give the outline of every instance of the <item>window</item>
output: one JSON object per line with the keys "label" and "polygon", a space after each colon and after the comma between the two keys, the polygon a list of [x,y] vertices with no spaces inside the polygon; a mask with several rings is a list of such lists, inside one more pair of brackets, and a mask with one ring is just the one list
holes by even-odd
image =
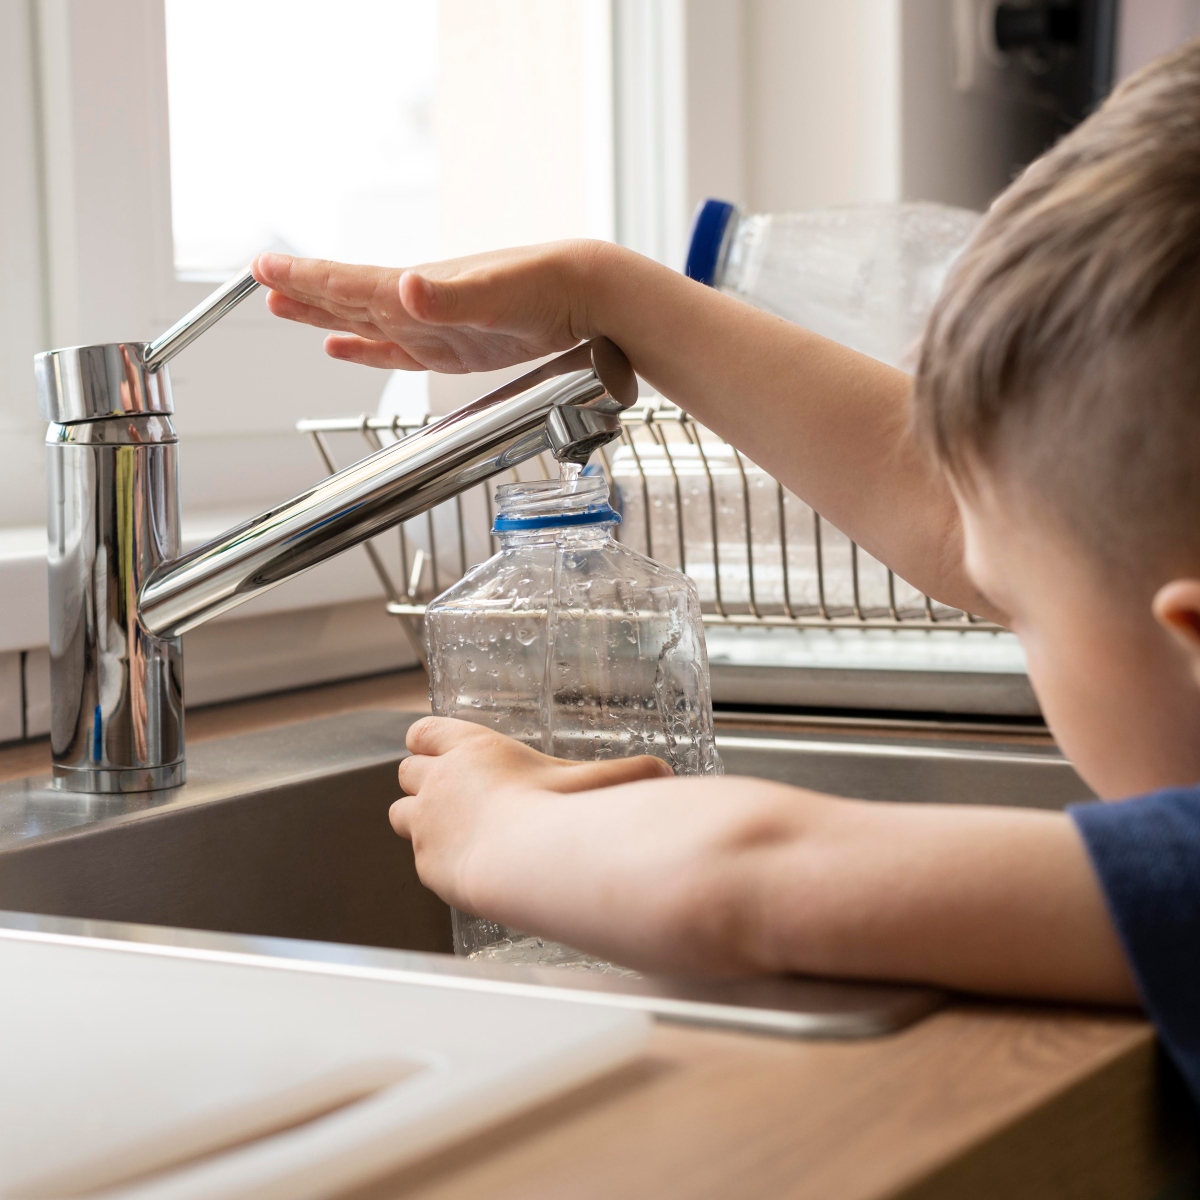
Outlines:
{"label": "window", "polygon": [[343,261],[401,264],[436,258],[438,241],[438,156],[433,124],[438,62],[438,5],[433,0],[165,0],[174,267],[180,278],[223,280],[264,247]]}

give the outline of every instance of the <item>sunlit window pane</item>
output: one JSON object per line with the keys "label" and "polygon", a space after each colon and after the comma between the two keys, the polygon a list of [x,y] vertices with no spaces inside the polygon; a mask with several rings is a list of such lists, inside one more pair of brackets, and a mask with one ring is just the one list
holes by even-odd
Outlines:
{"label": "sunlit window pane", "polygon": [[437,0],[166,0],[174,263],[180,276],[223,277],[262,249],[281,249],[301,254],[389,264],[419,262],[437,255],[438,157],[432,119],[437,67]]}

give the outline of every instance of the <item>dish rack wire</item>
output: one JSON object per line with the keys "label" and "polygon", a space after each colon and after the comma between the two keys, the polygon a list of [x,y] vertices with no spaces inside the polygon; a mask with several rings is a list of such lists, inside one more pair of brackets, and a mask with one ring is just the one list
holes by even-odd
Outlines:
{"label": "dish rack wire", "polygon": [[[935,601],[907,585],[741,453],[673,405],[640,402],[622,415],[621,438],[596,452],[590,468],[603,471],[623,520],[617,536],[632,548],[689,573],[698,584],[705,625],[758,628],[958,631],[964,634],[995,633],[1001,627]],[[556,477],[558,464],[546,452],[398,526],[364,545],[385,596],[387,612],[397,617],[418,659],[426,661],[420,625],[427,603],[499,547],[492,526],[494,488],[501,483]],[[366,416],[300,420],[295,428],[309,438],[330,474],[347,465],[334,452],[335,435],[351,435],[374,453],[431,422]]]}

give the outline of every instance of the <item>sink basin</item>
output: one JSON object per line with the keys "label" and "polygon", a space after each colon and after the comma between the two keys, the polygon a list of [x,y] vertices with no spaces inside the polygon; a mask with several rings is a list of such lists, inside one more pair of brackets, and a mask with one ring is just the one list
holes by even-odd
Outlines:
{"label": "sink basin", "polygon": [[[427,970],[504,983],[516,980],[602,992],[667,1016],[815,1035],[852,1036],[895,1029],[938,1004],[932,989],[753,980],[742,984],[636,980],[521,968],[493,968],[444,958],[452,949],[449,909],[417,879],[410,844],[391,835],[386,822],[405,730],[419,715],[367,710],[199,744],[189,751],[189,781],[179,789],[128,796],[87,796],[51,790],[47,776],[0,784],[0,909],[52,916],[400,950],[437,956]],[[1062,758],[1047,749],[849,736],[729,733],[718,738],[726,769],[840,794],[878,799],[1001,802],[1056,807],[1089,794]]]}
{"label": "sink basin", "polygon": [[207,742],[188,748],[188,783],[177,789],[120,796],[91,796],[50,790],[45,777],[0,784],[0,909],[443,952],[452,950],[448,907],[418,881],[410,844],[388,833],[387,808],[399,793],[395,775],[407,728],[418,716],[372,710]]}

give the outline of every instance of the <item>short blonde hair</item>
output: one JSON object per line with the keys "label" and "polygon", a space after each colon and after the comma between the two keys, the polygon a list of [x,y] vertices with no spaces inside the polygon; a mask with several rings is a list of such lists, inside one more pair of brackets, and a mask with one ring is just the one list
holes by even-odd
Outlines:
{"label": "short blonde hair", "polygon": [[921,351],[914,394],[916,424],[937,458],[968,490],[977,470],[1024,485],[1111,565],[1145,576],[1149,568],[1193,566],[1200,560],[1200,38],[1145,68],[1122,85],[1098,111],[1027,169],[995,202],[953,271],[930,319]]}

